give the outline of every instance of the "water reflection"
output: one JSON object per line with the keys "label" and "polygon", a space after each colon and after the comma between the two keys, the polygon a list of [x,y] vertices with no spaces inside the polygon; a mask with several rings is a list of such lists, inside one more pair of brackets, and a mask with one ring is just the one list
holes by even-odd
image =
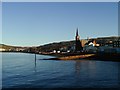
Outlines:
{"label": "water reflection", "polygon": [[120,63],[118,63],[118,83],[120,89]]}
{"label": "water reflection", "polygon": [[80,74],[80,68],[81,64],[80,61],[76,61],[75,64],[75,73],[78,77]]}
{"label": "water reflection", "polygon": [[34,65],[35,63],[34,71],[37,72],[36,67],[36,53],[35,55],[35,60]]}
{"label": "water reflection", "polygon": [[96,62],[91,61],[86,63],[88,63],[88,70],[89,76],[90,78],[94,78],[96,75],[95,76],[96,72]]}
{"label": "water reflection", "polygon": [[77,77],[80,77],[80,73],[83,73],[81,74],[89,77],[90,77],[90,78],[95,76],[96,72],[96,63],[92,61],[88,61],[90,62],[83,60],[79,61],[81,60],[77,60],[75,63],[75,73]]}

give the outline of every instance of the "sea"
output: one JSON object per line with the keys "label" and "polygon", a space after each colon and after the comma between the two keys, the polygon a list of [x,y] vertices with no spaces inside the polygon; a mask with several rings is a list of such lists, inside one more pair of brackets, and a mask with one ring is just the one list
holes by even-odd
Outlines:
{"label": "sea", "polygon": [[2,54],[2,87],[3,89],[16,88],[120,88],[120,62],[107,61],[93,60],[82,60],[84,59],[76,60],[42,60],[45,59],[50,58],[54,56],[40,55],[36,55],[36,60],[35,58],[35,54],[25,53],[20,53],[6,52],[2,52],[4,53],[0,53],[1,56]]}

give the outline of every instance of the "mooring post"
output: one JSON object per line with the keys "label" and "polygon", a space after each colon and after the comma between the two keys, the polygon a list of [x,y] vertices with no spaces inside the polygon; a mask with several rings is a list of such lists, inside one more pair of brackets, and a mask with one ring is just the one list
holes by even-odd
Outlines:
{"label": "mooring post", "polygon": [[35,61],[36,59],[36,51],[35,53]]}
{"label": "mooring post", "polygon": [[36,73],[36,46],[35,48],[35,52],[34,50],[35,56],[35,68],[34,69]]}
{"label": "mooring post", "polygon": [[35,48],[35,68],[36,66],[36,46]]}
{"label": "mooring post", "polygon": [[36,59],[36,46],[35,48],[35,61]]}

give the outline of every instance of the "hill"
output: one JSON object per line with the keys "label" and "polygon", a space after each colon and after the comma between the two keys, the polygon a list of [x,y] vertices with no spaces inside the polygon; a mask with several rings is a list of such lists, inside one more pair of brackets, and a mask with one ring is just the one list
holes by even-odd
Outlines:
{"label": "hill", "polygon": [[71,48],[72,45],[73,47],[75,43],[74,39],[73,41],[67,41],[55,43],[52,43],[41,46],[37,47],[38,50],[42,52],[49,52],[55,50],[63,49],[63,50]]}
{"label": "hill", "polygon": [[[49,52],[55,50],[60,50],[61,49],[66,50],[67,48],[67,50],[73,47],[74,45],[75,47],[75,40],[71,40],[73,41],[67,41],[55,43],[52,43],[41,46],[37,47],[38,50],[42,52]],[[92,38],[90,39],[95,39],[97,44],[102,44],[109,43],[111,40],[112,42],[120,40],[120,37],[118,36],[113,36],[111,37],[104,37]],[[83,41],[87,42],[89,40],[85,39],[80,40]],[[85,43],[84,42],[84,44],[85,44]]]}
{"label": "hill", "polygon": [[[54,43],[51,43],[36,47],[37,49],[35,49],[39,52],[50,52],[54,50],[58,50],[65,51],[70,49],[74,47],[75,45],[75,40],[70,40],[72,41],[66,41]],[[25,52],[32,52],[30,51],[34,52],[35,48],[35,47],[29,47],[15,46],[8,45],[2,44],[0,44],[0,48],[6,49],[6,51],[9,51],[10,49],[15,51],[17,48],[21,48],[24,49]],[[104,37],[92,38],[90,39],[95,39],[96,41],[96,43],[100,44],[103,43],[101,44],[108,43],[110,41],[116,41],[120,40],[120,37],[119,36],[116,36],[112,37]],[[87,39],[82,39],[83,41],[87,41]]]}

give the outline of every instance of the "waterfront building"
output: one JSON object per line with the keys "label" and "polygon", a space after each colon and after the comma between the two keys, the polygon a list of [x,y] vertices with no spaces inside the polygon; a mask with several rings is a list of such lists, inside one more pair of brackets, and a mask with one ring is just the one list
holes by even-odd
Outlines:
{"label": "waterfront building", "polygon": [[117,51],[115,52],[120,53],[120,39],[117,40],[113,42],[113,48]]}
{"label": "waterfront building", "polygon": [[83,48],[84,53],[85,52],[89,52],[93,53],[97,52],[97,47],[96,47],[92,44],[88,45],[85,45]]}
{"label": "waterfront building", "polygon": [[98,52],[103,53],[117,53],[117,52],[116,48],[114,48],[106,46],[101,46],[99,47],[98,48]]}
{"label": "waterfront building", "polygon": [[104,43],[104,46],[100,46],[98,51],[103,51],[105,53],[120,53],[120,40],[119,39],[117,40],[111,40]]}
{"label": "waterfront building", "polygon": [[81,43],[82,47],[86,46],[85,45],[88,41],[89,40],[83,39],[82,38]]}
{"label": "waterfront building", "polygon": [[15,51],[24,51],[24,48],[16,48]]}
{"label": "waterfront building", "polygon": [[78,52],[78,51],[82,51],[82,49],[83,49],[81,44],[80,37],[78,34],[78,29],[77,27],[75,39],[76,40],[75,44],[76,43],[75,47],[75,51]]}
{"label": "waterfront building", "polygon": [[116,47],[120,47],[120,37],[119,36],[117,37],[105,37],[97,38],[96,42],[97,40],[97,44],[99,44],[99,46],[104,46],[113,47],[111,48]]}
{"label": "waterfront building", "polygon": [[0,48],[0,51],[6,51],[6,49],[2,48]]}
{"label": "waterfront building", "polygon": [[83,51],[86,52],[93,52],[91,53],[96,52],[97,52],[97,47],[95,47],[96,45],[96,41],[93,39],[89,39],[87,43],[86,42],[83,48]]}
{"label": "waterfront building", "polygon": [[120,40],[118,40],[116,41],[113,42],[113,47],[120,47]]}

